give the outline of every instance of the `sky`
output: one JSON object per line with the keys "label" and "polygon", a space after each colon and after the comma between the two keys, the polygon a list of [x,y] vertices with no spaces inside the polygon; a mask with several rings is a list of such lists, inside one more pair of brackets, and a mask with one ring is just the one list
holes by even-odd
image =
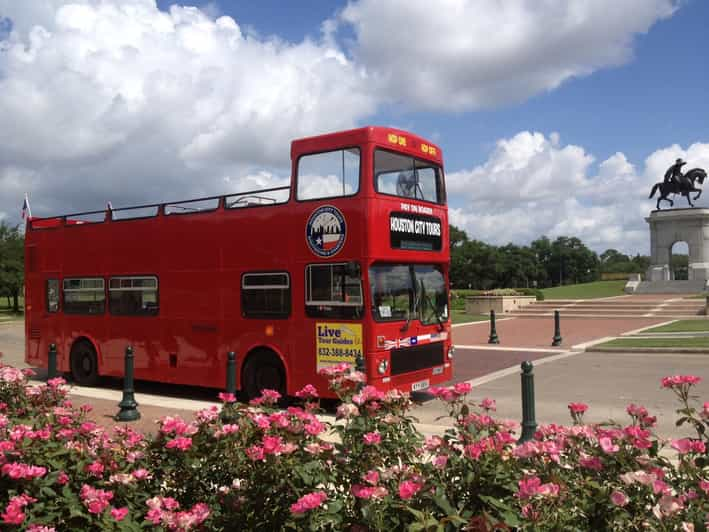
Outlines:
{"label": "sky", "polygon": [[[289,179],[289,142],[295,138],[366,125],[399,126],[439,144],[445,163],[451,221],[471,237],[494,245],[527,244],[539,237],[576,236],[597,252],[612,248],[631,254],[649,254],[649,230],[644,219],[656,205],[647,194],[678,156],[689,162],[685,169],[709,166],[709,72],[705,41],[709,4],[704,0],[413,0],[192,1],[184,4],[151,0],[0,0],[0,219],[19,224],[23,196],[28,192],[34,217],[100,209],[110,201],[114,207],[191,198],[281,184]],[[709,207],[709,199],[700,197],[696,205]]]}

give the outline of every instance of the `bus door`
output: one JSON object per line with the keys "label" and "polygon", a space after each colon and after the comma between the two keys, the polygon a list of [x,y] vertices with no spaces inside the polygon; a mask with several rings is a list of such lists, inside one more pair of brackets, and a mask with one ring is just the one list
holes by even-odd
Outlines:
{"label": "bus door", "polygon": [[27,323],[26,330],[27,337],[28,359],[35,361],[40,365],[46,367],[49,345],[55,342],[58,350],[58,367],[64,367],[64,363],[68,364],[68,358],[61,348],[63,340],[62,333],[60,307],[60,277],[58,272],[46,272],[41,275],[42,283],[26,283],[27,286],[35,286],[39,288],[36,293],[26,292],[25,310]]}

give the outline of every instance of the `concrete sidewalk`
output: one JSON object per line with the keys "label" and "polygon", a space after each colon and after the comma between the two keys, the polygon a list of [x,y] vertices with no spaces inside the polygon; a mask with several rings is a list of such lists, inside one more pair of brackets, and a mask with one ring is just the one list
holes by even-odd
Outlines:
{"label": "concrete sidewalk", "polygon": [[[571,420],[567,406],[569,402],[583,402],[590,406],[585,418],[589,422],[600,422],[613,419],[626,424],[630,420],[625,411],[627,405],[631,403],[645,406],[658,420],[656,431],[662,436],[675,438],[682,434],[691,434],[691,430],[675,428],[675,410],[680,406],[673,392],[660,388],[661,377],[678,374],[694,374],[704,379],[695,389],[701,404],[709,398],[709,356],[673,354],[597,353],[568,353],[568,354],[537,361],[535,371],[536,419],[538,423],[570,424]],[[497,401],[497,418],[521,420],[521,391],[520,370],[515,369],[474,380],[473,396],[476,401],[488,396]],[[434,421],[442,412],[437,401],[429,400],[416,409],[415,415],[424,424],[445,424],[444,420]]]}

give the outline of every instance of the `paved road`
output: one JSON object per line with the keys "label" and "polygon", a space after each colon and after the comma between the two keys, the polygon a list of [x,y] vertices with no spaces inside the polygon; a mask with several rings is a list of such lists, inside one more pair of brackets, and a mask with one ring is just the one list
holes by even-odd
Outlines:
{"label": "paved road", "polygon": [[[663,376],[675,374],[697,374],[705,380],[697,387],[697,394],[709,401],[709,355],[692,354],[573,353],[550,349],[528,348],[505,350],[491,350],[484,344],[475,349],[456,349],[456,381],[471,380],[474,384],[474,398],[478,400],[487,396],[497,400],[499,417],[519,420],[521,416],[519,363],[524,360],[534,360],[536,379],[536,416],[539,423],[568,424],[570,420],[566,406],[570,402],[585,402],[591,406],[587,417],[589,421],[601,421],[611,418],[626,421],[625,408],[631,402],[645,405],[658,419],[658,433],[668,437],[681,434],[674,426],[674,411],[677,406],[672,393],[660,389],[660,380]],[[137,383],[137,391],[163,396],[162,401],[148,398],[142,403],[147,406],[155,400],[154,408],[146,409],[146,418],[158,416],[168,412],[157,407],[158,402],[170,404],[170,397],[193,400],[195,408],[205,406],[205,401],[214,399],[214,391],[200,388],[149,383]],[[11,324],[0,324],[0,352],[4,352],[3,362],[24,368],[23,354],[24,346],[22,322]],[[438,401],[426,400],[413,412],[423,425],[425,432],[442,432],[447,426],[447,420],[435,420],[445,412]],[[102,383],[102,390],[80,391],[94,398],[93,405],[106,405],[108,413],[114,413],[114,406],[120,398],[120,383],[116,380],[108,380]],[[506,321],[501,323],[532,322],[536,320],[523,319]],[[416,399],[427,399],[425,394],[416,394]],[[455,334],[456,339],[461,336],[457,327]]]}

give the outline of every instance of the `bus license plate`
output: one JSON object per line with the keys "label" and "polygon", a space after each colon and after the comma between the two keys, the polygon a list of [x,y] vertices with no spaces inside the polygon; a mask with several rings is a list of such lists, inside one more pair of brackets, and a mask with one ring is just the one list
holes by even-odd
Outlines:
{"label": "bus license plate", "polygon": [[429,381],[430,380],[426,379],[421,381],[416,382],[411,385],[411,391],[419,391],[427,389],[429,386]]}

